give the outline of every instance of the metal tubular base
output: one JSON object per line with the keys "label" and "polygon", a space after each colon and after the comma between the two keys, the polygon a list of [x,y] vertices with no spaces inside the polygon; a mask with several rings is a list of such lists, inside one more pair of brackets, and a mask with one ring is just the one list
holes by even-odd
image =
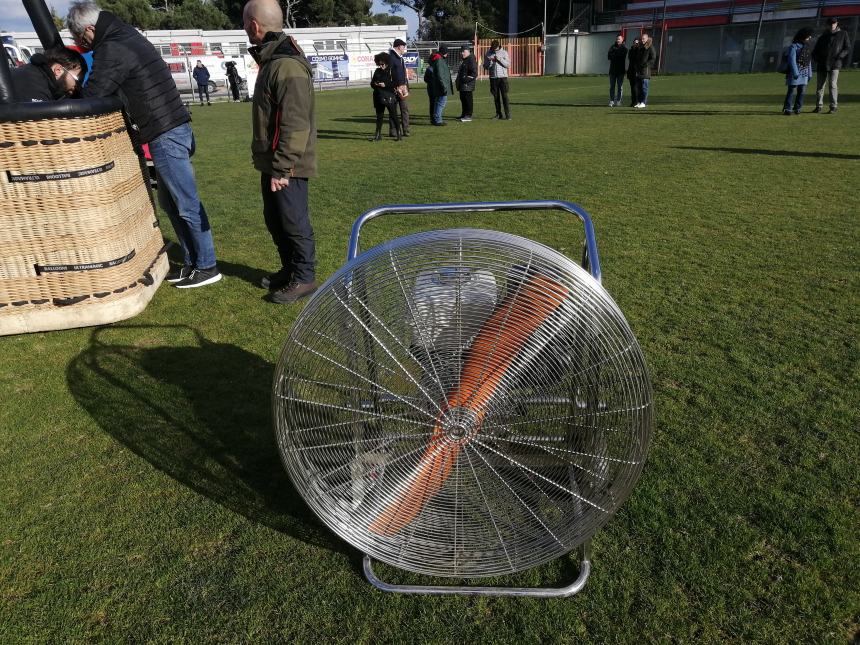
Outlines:
{"label": "metal tubular base", "polygon": [[387,583],[378,578],[372,568],[372,558],[368,555],[364,555],[363,562],[363,571],[366,578],[373,586],[384,592],[423,595],[454,595],[477,596],[521,597],[542,598],[566,598],[574,595],[583,589],[590,574],[590,549],[587,543],[582,549],[578,577],[568,586],[557,588],[535,588],[443,585],[406,585]]}

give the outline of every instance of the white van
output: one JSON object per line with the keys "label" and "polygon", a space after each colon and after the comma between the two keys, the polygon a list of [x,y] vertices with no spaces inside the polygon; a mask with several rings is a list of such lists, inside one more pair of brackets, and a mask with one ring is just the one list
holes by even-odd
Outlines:
{"label": "white van", "polygon": [[197,84],[193,77],[193,70],[198,60],[205,65],[210,75],[209,86],[210,95],[226,88],[227,84],[225,70],[223,66],[224,58],[210,55],[195,56],[191,55],[181,56],[163,56],[164,60],[167,64],[179,92],[189,92],[193,93],[197,91]]}

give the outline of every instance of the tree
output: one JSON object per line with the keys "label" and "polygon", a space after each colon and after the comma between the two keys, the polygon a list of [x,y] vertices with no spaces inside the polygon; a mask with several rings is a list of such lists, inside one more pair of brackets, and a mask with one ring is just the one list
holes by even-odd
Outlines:
{"label": "tree", "polygon": [[199,0],[185,0],[179,5],[174,5],[173,9],[164,13],[160,27],[167,29],[195,29],[213,30],[230,28],[231,23],[226,14],[213,4]]}
{"label": "tree", "polygon": [[148,0],[101,0],[100,7],[113,13],[124,22],[137,28],[143,30],[158,28],[161,22],[161,18],[158,13],[154,11]]}
{"label": "tree", "polygon": [[390,7],[392,13],[399,13],[405,7],[416,13],[418,20],[418,26],[417,30],[418,38],[422,38],[424,27],[423,23],[425,17],[424,13],[428,5],[428,0],[383,0],[384,4]]}
{"label": "tree", "polygon": [[371,12],[372,0],[307,0],[305,12],[309,25],[316,26],[340,26],[366,24],[371,23]]}
{"label": "tree", "polygon": [[375,25],[402,25],[407,24],[406,19],[401,16],[384,13],[376,13],[371,16],[371,22]]}
{"label": "tree", "polygon": [[494,30],[501,30],[499,23],[502,19],[498,5],[503,4],[492,0],[383,0],[393,14],[399,13],[404,7],[416,12],[418,19],[417,39],[468,40],[473,36],[476,21]]}
{"label": "tree", "polygon": [[226,15],[230,23],[231,28],[242,28],[243,24],[243,10],[246,0],[214,0],[214,5]]}
{"label": "tree", "polygon": [[66,21],[64,17],[59,15],[53,5],[50,5],[49,9],[50,11],[50,15],[54,24],[58,31],[62,31],[66,26]]}

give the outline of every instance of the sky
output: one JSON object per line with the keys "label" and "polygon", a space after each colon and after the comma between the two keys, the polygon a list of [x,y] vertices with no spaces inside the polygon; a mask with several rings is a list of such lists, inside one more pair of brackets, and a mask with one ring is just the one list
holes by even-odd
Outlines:
{"label": "sky", "polygon": [[[11,31],[34,31],[29,18],[20,0],[1,0],[4,6],[0,21],[0,30]],[[405,8],[399,14],[407,20],[409,36],[413,36],[417,28],[417,18],[416,13]],[[65,16],[72,0],[47,0],[48,5],[55,8],[58,14]],[[373,13],[380,13],[387,12],[384,4],[379,0],[373,0]]]}

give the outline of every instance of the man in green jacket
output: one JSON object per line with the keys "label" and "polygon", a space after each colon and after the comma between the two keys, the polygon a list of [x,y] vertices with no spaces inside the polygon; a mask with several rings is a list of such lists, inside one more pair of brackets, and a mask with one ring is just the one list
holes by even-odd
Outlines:
{"label": "man in green jacket", "polygon": [[262,286],[269,289],[271,301],[281,304],[291,303],[316,291],[315,266],[315,241],[308,210],[308,179],[316,176],[316,131],[314,109],[313,72],[302,51],[293,39],[283,32],[283,14],[277,0],[251,0],[244,6],[243,17],[244,28],[253,46],[249,51],[260,67],[253,95],[253,126],[252,159],[254,167],[260,171],[264,218],[280,257],[281,269],[262,279]]}
{"label": "man in green jacket", "polygon": [[447,125],[443,120],[443,112],[449,96],[453,93],[453,88],[450,70],[446,59],[448,54],[448,47],[444,44],[439,47],[438,52],[431,55],[430,62],[430,66],[432,70],[432,84],[433,86],[431,94],[434,102],[433,117],[433,126],[443,126]]}

